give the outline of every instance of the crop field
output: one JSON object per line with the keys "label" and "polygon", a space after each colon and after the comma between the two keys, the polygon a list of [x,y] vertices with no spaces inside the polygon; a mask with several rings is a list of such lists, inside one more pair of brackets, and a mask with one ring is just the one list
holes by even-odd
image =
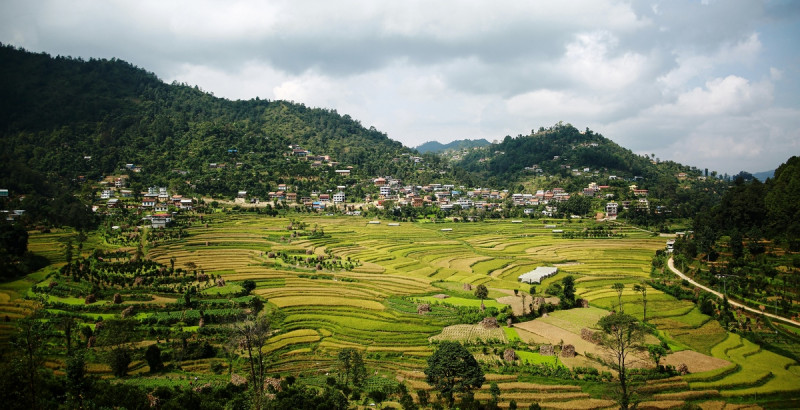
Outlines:
{"label": "crop field", "polygon": [[[143,261],[118,255],[119,266],[92,261],[102,268],[96,301],[88,302],[89,284],[57,274],[65,264],[64,245],[73,232],[31,233],[29,249],[50,259],[52,265],[21,280],[0,285],[0,343],[6,343],[16,320],[44,307],[51,317],[70,316],[91,330],[101,322],[119,317],[125,308],[133,308],[132,317],[151,330],[136,345],[199,340],[203,334],[215,335],[250,313],[255,295],[265,301],[265,310],[279,315],[264,349],[270,356],[270,374],[294,375],[324,382],[324,375],[333,369],[339,350],[350,347],[364,354],[367,367],[380,378],[394,382],[401,379],[411,391],[431,389],[420,375],[438,340],[457,340],[465,343],[491,367],[505,348],[516,344],[521,363],[609,369],[591,357],[604,357],[600,347],[581,338],[581,329],[595,329],[598,320],[616,308],[641,319],[645,313],[641,293],[633,291],[634,284],[647,286],[647,319],[675,352],[687,351],[675,359],[703,362],[696,372],[663,386],[668,395],[653,398],[652,406],[680,405],[705,399],[712,390],[716,397],[743,397],[797,391],[800,385],[800,368],[794,360],[765,349],[722,328],[717,321],[701,313],[692,301],[679,300],[648,285],[653,254],[664,246],[664,239],[617,224],[612,229],[623,236],[605,239],[565,239],[544,225],[554,225],[567,232],[584,230],[591,222],[524,220],[521,224],[502,220],[475,223],[435,223],[369,224],[365,218],[304,216],[297,220],[241,214],[212,214],[186,228],[184,237],[145,246]],[[519,406],[537,402],[548,408],[604,408],[614,405],[596,389],[582,390],[574,381],[548,380],[519,372],[487,375],[500,382],[502,408],[513,398]],[[481,304],[489,311],[519,315],[536,296],[548,297],[547,289],[569,275],[575,277],[576,297],[588,301],[590,307],[556,311],[533,320],[489,329],[477,324],[482,317]],[[184,385],[190,377],[221,378],[210,370],[214,361],[221,362],[227,340],[210,337],[218,356],[185,360],[180,371],[168,372],[158,379],[138,375],[130,382],[150,386]],[[531,285],[518,282],[517,276],[540,266],[558,266],[559,272],[536,285],[536,295],[529,294]],[[540,344],[573,344],[579,357],[566,359],[537,354]],[[91,235],[82,248],[87,257],[92,250],[133,254],[135,247],[120,248]],[[489,295],[483,302],[474,295],[476,285],[486,285]],[[111,378],[109,367],[93,362],[95,374]],[[653,367],[646,354],[637,354],[637,367]],[[474,396],[482,401],[489,397],[488,382]],[[620,307],[617,293],[610,287],[616,282],[624,285]],[[677,386],[687,384],[691,394],[676,395]],[[249,294],[242,285],[252,280],[255,287]],[[660,343],[654,336],[648,336],[647,343]],[[120,303],[113,302],[115,292],[122,298]],[[232,366],[243,375],[240,362]]]}

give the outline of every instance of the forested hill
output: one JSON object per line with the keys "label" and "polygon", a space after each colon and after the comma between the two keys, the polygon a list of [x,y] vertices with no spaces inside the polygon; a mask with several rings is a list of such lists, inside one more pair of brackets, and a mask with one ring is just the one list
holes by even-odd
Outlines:
{"label": "forested hill", "polygon": [[[229,194],[237,189],[265,190],[284,174],[302,175],[309,172],[308,165],[287,169],[286,156],[292,143],[317,156],[327,155],[342,167],[352,166],[355,175],[402,174],[393,158],[412,152],[373,128],[367,129],[354,119],[331,110],[311,108],[290,102],[260,100],[234,101],[218,98],[195,87],[164,83],[153,74],[120,60],[91,59],[87,61],[27,52],[10,46],[0,46],[0,134],[2,138],[0,180],[4,187],[18,193],[58,190],[66,182],[79,178],[94,179],[116,172],[129,163],[142,168],[136,176],[144,184],[165,184],[179,180],[189,172],[198,192]],[[208,174],[210,163],[226,164],[230,179]],[[236,182],[237,186],[219,186],[219,180]],[[53,192],[39,192],[53,197]]]}
{"label": "forested hill", "polygon": [[734,179],[732,188],[725,193],[718,205],[698,215],[694,227],[706,236],[715,238],[719,235],[743,236],[753,239],[767,238],[784,240],[789,242],[793,251],[800,251],[800,157],[794,156],[775,170],[774,178],[769,178],[763,183],[757,179],[746,180],[740,177]]}
{"label": "forested hill", "polygon": [[591,172],[599,172],[605,175],[615,175],[621,178],[632,178],[638,176],[652,180],[657,179],[662,176],[674,176],[674,173],[697,171],[673,162],[664,162],[656,166],[652,158],[635,154],[599,134],[589,130],[582,132],[569,124],[559,123],[549,128],[541,128],[529,135],[513,138],[508,136],[501,142],[482,149],[475,150],[464,156],[460,163],[462,167],[469,171],[500,180],[516,180],[532,173],[537,168],[549,175],[569,175],[589,168]]}

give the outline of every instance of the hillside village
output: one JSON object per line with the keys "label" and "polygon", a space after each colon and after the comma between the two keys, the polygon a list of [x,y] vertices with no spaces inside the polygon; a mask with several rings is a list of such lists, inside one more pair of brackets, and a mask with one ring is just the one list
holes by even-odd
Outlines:
{"label": "hillside village", "polygon": [[[217,198],[222,201],[233,200],[234,206],[255,207],[284,207],[307,211],[333,213],[356,216],[366,212],[392,211],[407,208],[422,210],[438,210],[450,217],[464,216],[466,220],[482,217],[512,216],[543,217],[564,216],[574,218],[592,217],[596,219],[614,220],[622,211],[650,212],[652,199],[648,189],[639,188],[649,182],[638,176],[624,178],[587,167],[574,168],[569,165],[562,165],[562,169],[570,170],[571,178],[580,178],[590,181],[580,190],[569,192],[561,187],[525,189],[521,192],[511,192],[507,189],[476,187],[444,183],[412,184],[391,176],[365,177],[357,174],[353,166],[344,166],[327,155],[316,155],[296,144],[291,144],[284,155],[287,161],[307,163],[321,174],[328,169],[334,169],[334,181],[325,184],[323,177],[309,190],[300,191],[296,185],[278,182],[266,198],[260,198],[240,189],[235,198]],[[152,186],[145,191],[135,192],[128,186],[132,173],[141,173],[141,168],[126,163],[125,173],[106,177],[97,184],[99,200],[93,208],[97,212],[107,212],[118,208],[135,209],[154,227],[163,227],[170,224],[176,214],[192,211],[197,205],[213,202],[215,198],[177,194],[166,187]],[[582,207],[583,212],[566,214],[565,204],[575,197],[585,198],[590,205]],[[525,168],[540,176],[539,181],[552,186],[548,181],[558,179],[553,175],[544,175],[543,169],[536,164]],[[705,181],[706,177],[682,172],[675,175],[677,181],[684,183],[688,180]],[[409,155],[404,159],[418,166],[424,163],[423,157]],[[657,214],[671,212],[666,206],[656,205],[652,211]],[[226,163],[209,163],[208,168],[214,171],[226,167]],[[180,174],[187,177],[186,185],[191,186],[191,175],[184,170]],[[236,167],[244,165],[239,162]]]}

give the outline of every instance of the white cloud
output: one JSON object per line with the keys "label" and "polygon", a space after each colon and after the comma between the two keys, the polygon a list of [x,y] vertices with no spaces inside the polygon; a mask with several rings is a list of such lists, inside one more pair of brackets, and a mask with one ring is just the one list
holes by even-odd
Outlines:
{"label": "white cloud", "polygon": [[691,45],[681,45],[682,49],[672,50],[678,66],[664,75],[656,79],[664,88],[666,92],[672,92],[685,86],[691,81],[697,77],[703,78],[716,67],[726,65],[739,63],[750,65],[757,59],[762,49],[758,33],[751,33],[749,36],[733,44],[729,43],[722,44],[715,52],[709,55],[692,50]]}
{"label": "white cloud", "polygon": [[592,89],[601,90],[614,90],[626,87],[638,81],[645,70],[647,63],[646,57],[634,52],[625,52],[615,58],[611,55],[618,47],[619,41],[616,36],[604,30],[594,32],[577,34],[575,41],[568,44],[566,50],[559,67],[563,72],[567,73],[570,78]]}
{"label": "white cloud", "polygon": [[[280,0],[266,2],[242,0],[220,3],[212,0],[144,1],[103,0],[47,1],[8,0],[0,3],[0,41],[36,51],[84,57],[119,57],[153,72],[167,81],[187,82],[226,98],[283,98],[348,114],[411,146],[435,138],[443,141],[468,137],[502,138],[561,121],[591,128],[636,151],[648,151],[682,162],[713,160],[720,170],[756,169],[755,164],[784,162],[787,153],[797,152],[799,100],[791,98],[792,90],[800,90],[800,72],[794,68],[800,52],[787,38],[795,38],[800,14],[785,12],[776,15],[774,5],[750,0],[698,3],[654,0],[648,3],[613,0],[533,1],[442,1],[410,0],[401,2]],[[749,141],[769,143],[755,150]]]}
{"label": "white cloud", "polygon": [[656,105],[648,110],[650,115],[661,116],[704,117],[725,114],[729,115],[740,114],[746,114],[757,108],[768,104],[772,99],[772,84],[768,82],[752,84],[746,79],[735,76],[730,76],[723,78],[718,78],[708,81],[703,88],[698,87],[680,95],[675,103]]}
{"label": "white cloud", "polygon": [[564,92],[552,90],[538,90],[510,98],[506,103],[509,113],[527,119],[540,118],[538,119],[549,118],[552,123],[573,117],[598,119],[608,114],[615,109],[615,104],[593,98],[588,98]]}

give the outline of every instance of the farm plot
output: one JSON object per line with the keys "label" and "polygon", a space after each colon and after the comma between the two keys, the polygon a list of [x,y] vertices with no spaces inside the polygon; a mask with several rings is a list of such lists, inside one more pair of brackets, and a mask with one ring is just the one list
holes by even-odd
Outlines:
{"label": "farm plot", "polygon": [[671,365],[677,368],[680,364],[686,364],[691,373],[699,373],[712,371],[730,366],[732,363],[726,360],[706,355],[690,350],[679,351],[681,352],[672,353],[663,358],[663,365]]}
{"label": "farm plot", "polygon": [[[415,297],[414,300],[421,302],[435,304],[441,304],[454,306],[475,307],[480,307],[482,302],[480,299],[470,299],[458,297],[449,297],[445,299],[440,299],[434,296],[425,296],[423,297]],[[499,309],[504,309],[507,305],[498,302],[494,300],[484,300],[483,303],[487,308],[492,307]]]}
{"label": "farm plot", "polygon": [[736,334],[728,334],[727,339],[712,349],[712,356],[727,360],[739,366],[739,370],[728,374],[718,380],[690,382],[690,388],[695,389],[702,389],[706,388],[719,389],[722,396],[745,396],[759,394],[794,391],[800,383],[800,376],[788,369],[795,361],[766,350],[763,350],[758,346]]}
{"label": "farm plot", "polygon": [[457,341],[467,343],[472,343],[482,341],[497,341],[503,344],[507,342],[506,333],[500,328],[486,328],[479,324],[474,325],[466,324],[446,326],[440,334],[430,338],[431,341]]}

